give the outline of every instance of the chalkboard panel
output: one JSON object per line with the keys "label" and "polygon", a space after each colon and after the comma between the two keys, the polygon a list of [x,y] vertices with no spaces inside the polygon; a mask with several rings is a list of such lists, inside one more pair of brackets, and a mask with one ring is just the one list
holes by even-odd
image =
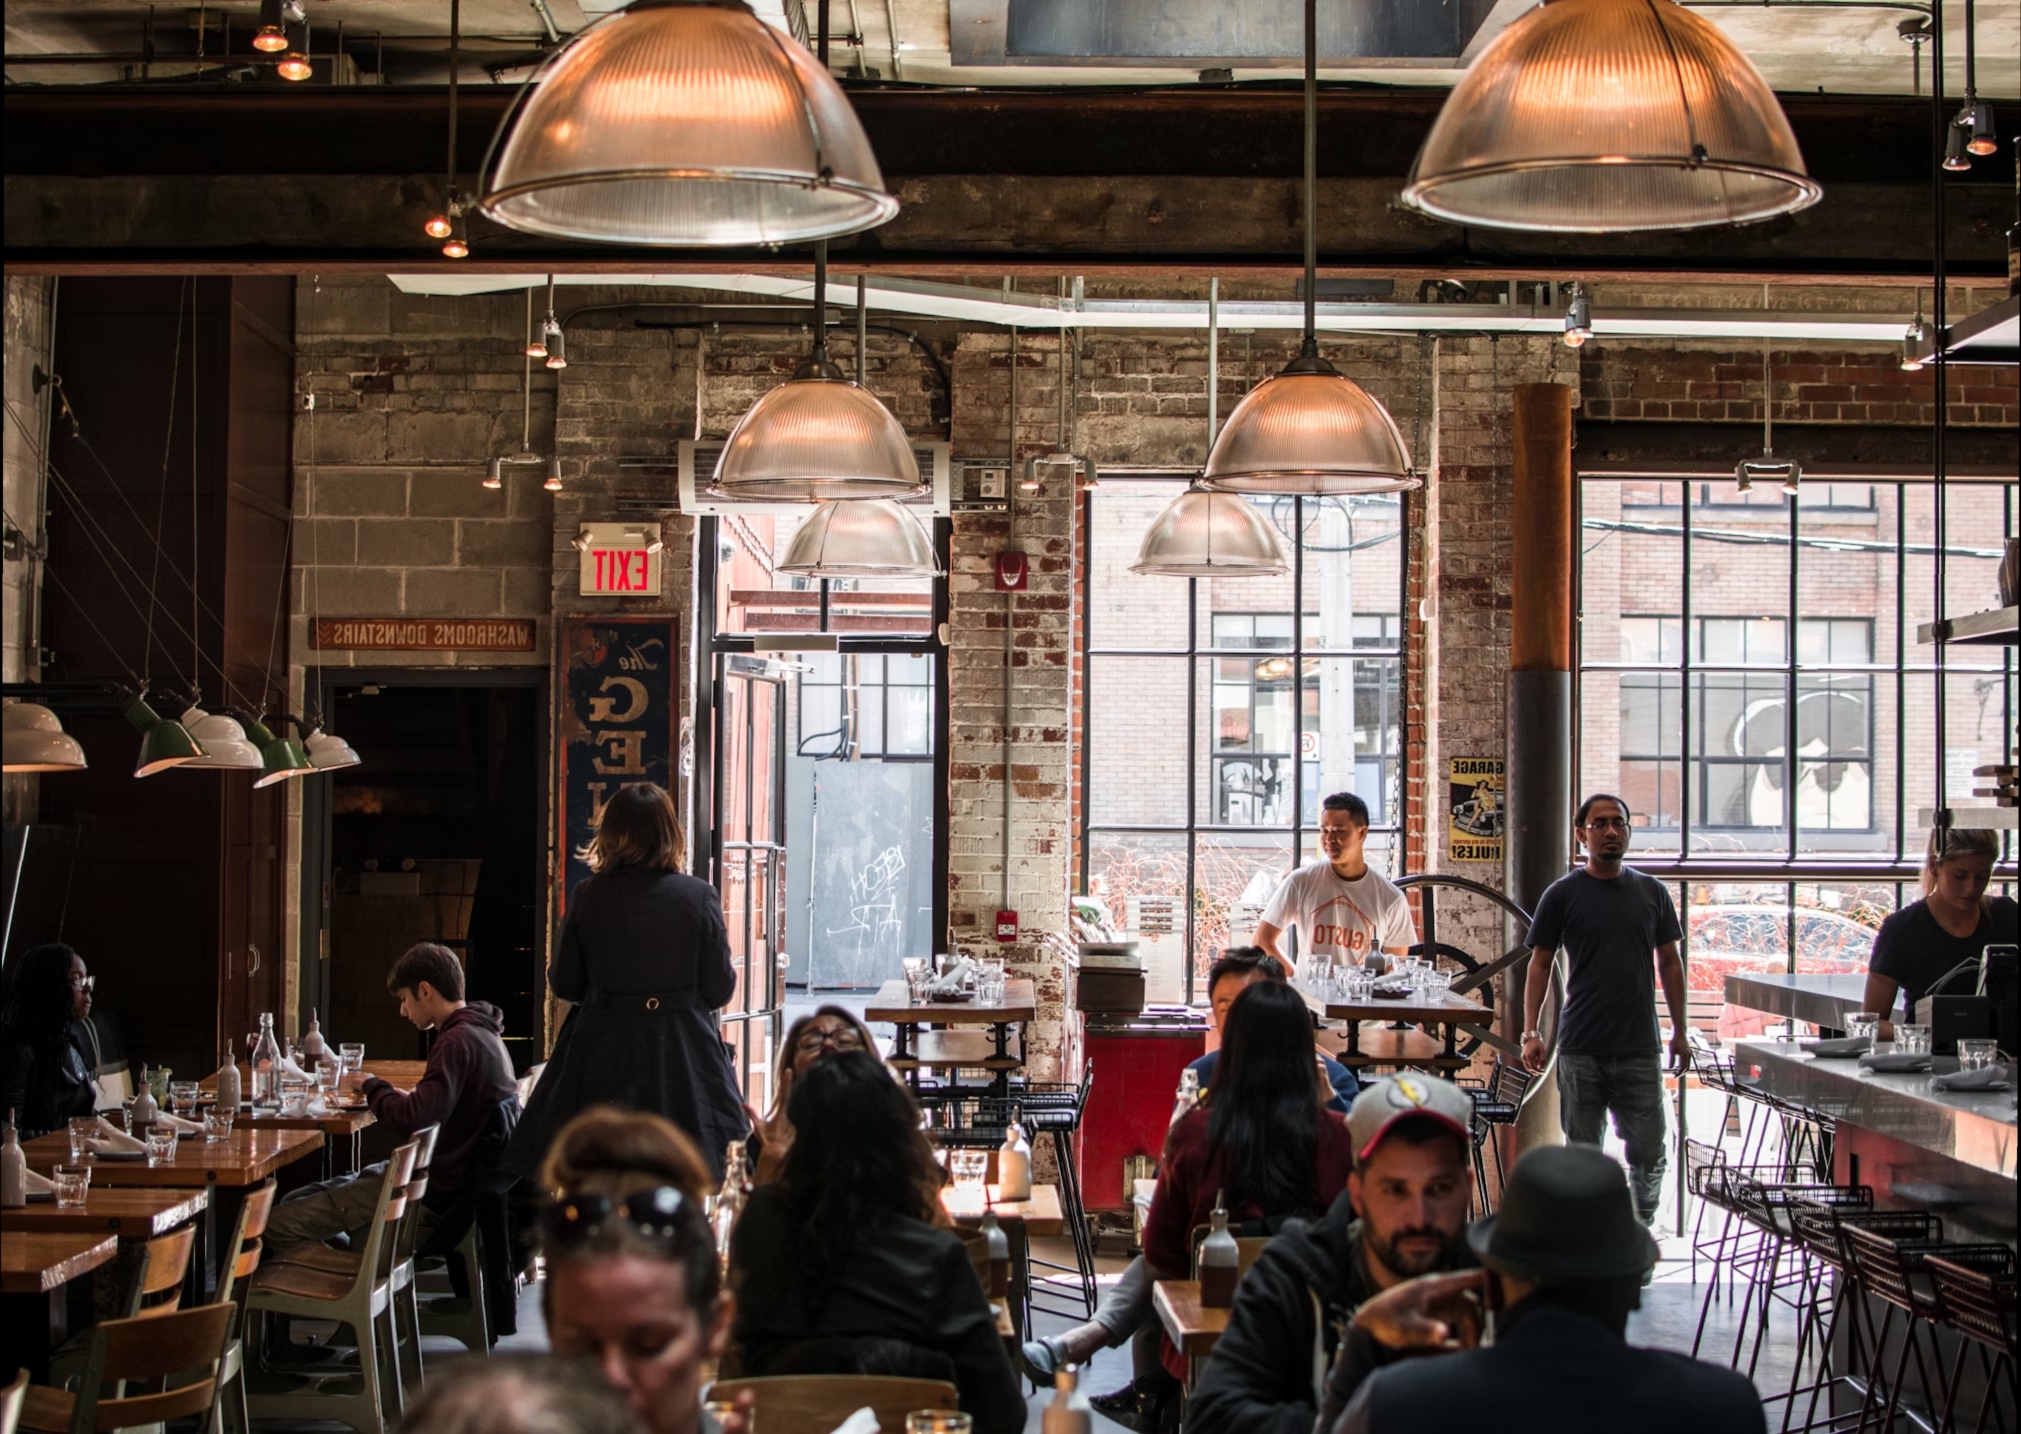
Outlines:
{"label": "chalkboard panel", "polygon": [[656,616],[571,617],[563,624],[560,733],[562,773],[558,820],[564,850],[562,908],[578,883],[592,873],[578,854],[590,839],[604,802],[626,783],[651,782],[672,790],[678,746],[678,710],[675,677],[678,618]]}

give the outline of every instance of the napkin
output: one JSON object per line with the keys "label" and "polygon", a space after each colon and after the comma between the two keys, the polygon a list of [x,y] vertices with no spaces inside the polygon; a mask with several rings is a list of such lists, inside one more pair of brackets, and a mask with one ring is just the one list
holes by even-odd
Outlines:
{"label": "napkin", "polygon": [[1889,1052],[1873,1052],[1860,1057],[1859,1063],[1862,1068],[1883,1073],[1917,1073],[1930,1070],[1933,1058],[1927,1053]]}
{"label": "napkin", "polygon": [[869,1407],[859,1408],[831,1433],[834,1434],[880,1434],[881,1427],[873,1410]]}
{"label": "napkin", "polygon": [[113,1152],[137,1153],[145,1151],[146,1147],[143,1141],[115,1127],[102,1117],[97,1120],[99,1135],[86,1141],[87,1146],[94,1153],[103,1154]]}
{"label": "napkin", "polygon": [[964,994],[963,987],[964,976],[976,971],[976,965],[968,956],[961,956],[927,987],[928,1000],[958,998]]}
{"label": "napkin", "polygon": [[54,1182],[30,1168],[25,1172],[25,1192],[31,1194],[45,1194],[54,1192]]}
{"label": "napkin", "polygon": [[1958,1071],[1933,1077],[1930,1085],[1933,1090],[1957,1091],[1962,1092],[2003,1089],[2013,1079],[2009,1066],[1997,1064],[1970,1071]]}
{"label": "napkin", "polygon": [[1843,1058],[1865,1054],[1871,1049],[1872,1040],[1869,1036],[1858,1037],[1800,1041],[1801,1048],[1815,1056],[1823,1058]]}
{"label": "napkin", "polygon": [[154,1123],[167,1125],[182,1133],[194,1134],[202,1132],[203,1128],[201,1124],[173,1114],[169,1112],[157,1112]]}

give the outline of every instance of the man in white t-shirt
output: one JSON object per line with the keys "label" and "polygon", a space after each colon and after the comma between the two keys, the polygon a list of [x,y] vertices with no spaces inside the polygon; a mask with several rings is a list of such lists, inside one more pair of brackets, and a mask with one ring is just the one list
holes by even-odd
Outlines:
{"label": "man in white t-shirt", "polygon": [[1407,900],[1400,888],[1369,868],[1363,856],[1370,818],[1364,801],[1350,793],[1337,793],[1323,799],[1318,832],[1325,858],[1297,869],[1275,892],[1263,914],[1252,943],[1291,966],[1277,939],[1288,927],[1298,927],[1301,962],[1315,956],[1336,964],[1372,965],[1380,970],[1405,954],[1416,939]]}

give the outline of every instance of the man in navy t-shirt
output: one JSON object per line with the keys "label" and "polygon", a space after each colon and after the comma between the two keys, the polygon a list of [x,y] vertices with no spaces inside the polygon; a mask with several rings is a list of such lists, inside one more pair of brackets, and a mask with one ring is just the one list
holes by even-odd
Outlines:
{"label": "man in navy t-shirt", "polygon": [[1655,1217],[1667,1163],[1660,1046],[1654,1003],[1655,978],[1659,975],[1671,1020],[1670,1069],[1682,1070],[1688,1061],[1685,978],[1679,947],[1682,932],[1667,885],[1622,864],[1630,839],[1630,812],[1625,800],[1601,793],[1586,799],[1575,819],[1575,833],[1587,852],[1586,864],[1552,884],[1538,904],[1526,943],[1533,949],[1524,992],[1523,1062],[1531,1071],[1543,1071],[1549,1056],[1538,1025],[1556,954],[1562,949],[1568,960],[1566,1000],[1558,1025],[1558,1078],[1562,1129],[1569,1143],[1599,1146],[1609,1112],[1625,1146],[1638,1212],[1646,1225]]}

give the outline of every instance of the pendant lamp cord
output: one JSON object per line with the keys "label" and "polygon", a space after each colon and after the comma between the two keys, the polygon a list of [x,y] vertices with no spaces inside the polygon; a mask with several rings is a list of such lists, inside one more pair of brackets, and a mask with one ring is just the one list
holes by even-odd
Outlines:
{"label": "pendant lamp cord", "polygon": [[828,362],[825,325],[827,270],[827,240],[816,241],[815,253],[813,308],[814,339],[810,362],[820,364]]}
{"label": "pendant lamp cord", "polygon": [[458,128],[459,73],[460,65],[460,0],[450,0],[450,29],[446,166],[445,170],[449,204],[453,218],[458,205],[457,171],[456,167]]}
{"label": "pendant lamp cord", "polygon": [[196,328],[195,321],[196,296],[192,287],[190,294],[192,361],[190,427],[192,544],[190,570],[192,605],[191,633],[193,650],[190,680],[190,701],[192,706],[200,705],[201,635],[200,616],[201,604],[198,583],[200,547],[199,520],[199,494],[197,477],[199,473],[197,419],[200,410],[197,385],[199,371],[195,359]]}
{"label": "pendant lamp cord", "polygon": [[1316,0],[1304,0],[1304,133],[1303,137],[1304,263],[1305,276],[1303,356],[1316,356],[1318,351],[1316,340],[1316,112],[1317,71],[1316,62],[1317,39]]}
{"label": "pendant lamp cord", "polygon": [[[1770,340],[1765,337],[1763,343],[1764,384],[1763,393],[1764,427],[1764,457],[1773,457],[1773,402]],[[1763,284],[1763,306],[1765,317],[1769,304],[1768,284]]]}
{"label": "pendant lamp cord", "polygon": [[[183,338],[186,326],[187,313],[181,297],[186,296],[194,307],[193,279],[186,279],[178,304],[176,335],[172,355],[168,409],[156,523],[153,530],[156,541],[148,589],[149,597],[141,674],[144,688],[151,673],[154,618],[158,602],[160,565],[163,546],[161,539],[165,517],[170,459],[179,385]],[[193,469],[191,477],[194,485],[196,475]],[[194,567],[191,580],[194,586]]]}

